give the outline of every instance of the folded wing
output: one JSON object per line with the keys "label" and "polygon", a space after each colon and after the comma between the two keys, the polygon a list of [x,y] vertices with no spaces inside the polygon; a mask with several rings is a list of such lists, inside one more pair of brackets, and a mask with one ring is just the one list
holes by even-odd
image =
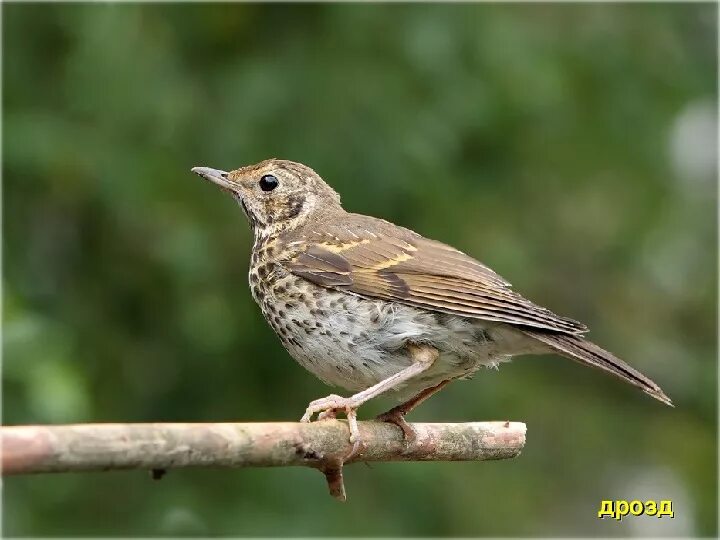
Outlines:
{"label": "folded wing", "polygon": [[298,245],[307,246],[286,264],[292,273],[321,286],[345,291],[365,297],[396,301],[404,304],[466,317],[508,323],[524,327],[546,329],[568,334],[579,334],[588,330],[581,323],[558,315],[529,301],[511,290],[510,284],[492,270],[465,254],[445,244],[424,238],[406,229],[394,227],[383,234],[383,227],[392,227],[389,223],[377,220],[371,230],[358,226],[340,231],[330,229],[318,232],[305,233]]}

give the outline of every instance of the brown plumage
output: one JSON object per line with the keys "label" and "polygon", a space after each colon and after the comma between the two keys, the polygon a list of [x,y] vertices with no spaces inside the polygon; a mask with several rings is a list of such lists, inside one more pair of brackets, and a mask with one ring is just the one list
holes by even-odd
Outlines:
{"label": "brown plumage", "polygon": [[483,365],[495,365],[516,355],[554,352],[576,361],[609,372],[670,406],[671,402],[657,384],[610,353],[581,336],[588,330],[583,324],[540,307],[512,290],[509,283],[488,267],[456,249],[380,219],[346,212],[340,205],[340,197],[310,167],[284,160],[268,160],[227,173],[203,167],[192,170],[221,187],[237,200],[250,221],[255,236],[250,273],[251,290],[264,315],[293,357],[324,381],[358,392],[348,398],[333,395],[310,403],[303,420],[309,421],[316,412],[326,417],[340,410],[347,412],[354,441],[359,442],[355,418],[357,406],[386,391],[397,390],[408,400],[382,417],[396,423],[412,438],[412,433],[402,416],[450,381],[467,377]]}
{"label": "brown plumage", "polygon": [[557,333],[551,333],[534,330],[524,329],[524,333],[550,346],[553,351],[577,362],[606,371],[639,388],[649,395],[672,407],[671,400],[656,383],[609,352],[580,336]]}
{"label": "brown plumage", "polygon": [[[462,316],[576,334],[588,330],[580,323],[557,315],[546,309],[532,303],[510,289],[510,284],[492,270],[458,250],[439,242],[427,239],[411,231],[377,219],[355,214],[348,214],[341,224],[327,224],[319,229],[323,232],[300,230],[287,236],[284,241],[291,242],[298,238],[305,244],[305,249],[289,262],[288,267],[293,273],[321,286],[342,290],[368,297],[396,301],[417,307]],[[337,240],[347,235],[351,230],[351,238],[344,241]]]}

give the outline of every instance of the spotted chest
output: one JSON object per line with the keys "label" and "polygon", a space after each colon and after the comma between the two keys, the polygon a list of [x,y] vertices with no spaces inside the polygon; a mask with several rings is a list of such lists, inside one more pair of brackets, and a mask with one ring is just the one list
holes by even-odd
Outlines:
{"label": "spotted chest", "polygon": [[[377,379],[369,372],[377,369],[379,362],[375,362],[366,345],[371,339],[372,323],[379,321],[380,313],[377,309],[374,316],[359,307],[369,302],[347,294],[322,288],[287,272],[282,264],[266,256],[267,248],[259,249],[252,257],[249,278],[252,294],[264,317],[293,358],[323,381],[347,388],[368,387],[367,381]],[[384,369],[388,377],[393,370]]]}

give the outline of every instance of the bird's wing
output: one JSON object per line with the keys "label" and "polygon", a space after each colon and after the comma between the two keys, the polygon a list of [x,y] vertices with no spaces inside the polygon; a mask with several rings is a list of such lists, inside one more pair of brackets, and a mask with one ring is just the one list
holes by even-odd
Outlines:
{"label": "bird's wing", "polygon": [[321,286],[344,291],[366,297],[394,301],[412,306],[456,315],[555,331],[568,334],[578,334],[588,330],[581,323],[558,315],[527,300],[510,289],[510,284],[492,270],[465,254],[445,244],[424,238],[406,229],[393,228],[393,234],[376,233],[360,227],[353,227],[349,233],[347,228],[343,229],[342,240],[331,229],[304,235],[292,244],[304,247],[286,263],[290,272]]}

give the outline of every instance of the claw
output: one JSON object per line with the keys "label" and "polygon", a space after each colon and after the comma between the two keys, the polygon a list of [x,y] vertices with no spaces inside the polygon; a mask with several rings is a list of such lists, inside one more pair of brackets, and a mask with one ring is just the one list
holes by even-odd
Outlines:
{"label": "claw", "polygon": [[350,441],[353,445],[351,451],[344,457],[343,461],[346,462],[357,456],[366,447],[360,435],[359,428],[357,422],[357,409],[347,409],[346,414],[348,421],[350,432]]}
{"label": "claw", "polygon": [[394,424],[403,431],[404,439],[408,444],[413,444],[417,439],[417,434],[415,430],[405,419],[405,415],[400,409],[392,409],[378,416],[377,420]]}

